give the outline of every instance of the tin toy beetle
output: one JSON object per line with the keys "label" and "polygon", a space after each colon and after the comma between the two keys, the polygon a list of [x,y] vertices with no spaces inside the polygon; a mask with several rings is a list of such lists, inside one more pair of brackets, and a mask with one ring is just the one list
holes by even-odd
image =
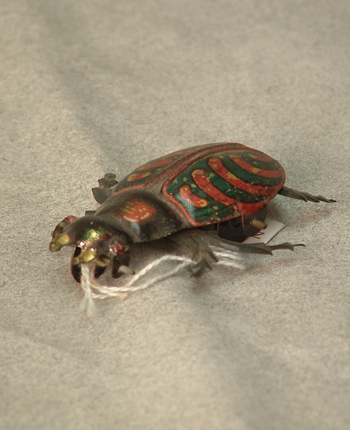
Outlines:
{"label": "tin toy beetle", "polygon": [[49,249],[54,252],[67,245],[75,247],[71,263],[72,276],[79,282],[81,277],[81,263],[95,262],[94,278],[98,278],[109,264],[114,278],[133,271],[128,267],[130,246],[136,243],[157,240],[168,236],[172,239],[191,248],[196,263],[192,269],[194,276],[199,276],[217,259],[208,245],[218,245],[234,251],[269,254],[278,249],[293,249],[295,245],[288,243],[270,246],[264,244],[252,245],[241,243],[246,237],[254,235],[266,226],[266,203],[278,194],[303,201],[331,203],[335,201],[284,187],[285,172],[280,163],[264,153],[239,143],[217,143],[196,146],[174,152],[151,161],[137,168],[118,183],[114,174],[109,173],[99,180],[99,187],[91,189],[95,198],[101,205],[95,212],[89,211],[81,218],[70,216],[63,219],[54,229]]}

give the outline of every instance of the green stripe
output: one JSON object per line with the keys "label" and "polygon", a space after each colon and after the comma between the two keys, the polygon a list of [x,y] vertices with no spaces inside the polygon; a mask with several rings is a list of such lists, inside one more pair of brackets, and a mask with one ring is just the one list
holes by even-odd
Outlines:
{"label": "green stripe", "polygon": [[275,178],[268,178],[257,175],[247,171],[242,168],[235,163],[226,156],[222,161],[228,170],[236,176],[249,184],[260,185],[266,187],[273,187],[277,186],[282,182],[283,178],[282,176]]}
{"label": "green stripe", "polygon": [[[193,193],[201,197],[205,198],[209,201],[209,205],[203,208],[199,208],[192,205],[186,201],[181,198],[177,189],[173,194],[174,198],[184,207],[192,219],[197,222],[209,222],[215,219],[219,221],[221,219],[232,216],[233,210],[228,207],[221,204],[215,201],[209,197],[198,188],[196,193]],[[218,207],[215,210],[213,206]]]}
{"label": "green stripe", "polygon": [[246,161],[246,162],[255,167],[261,168],[261,169],[270,171],[277,170],[280,168],[280,163],[277,161],[273,159],[271,161],[267,162],[261,161],[263,160],[258,160],[252,157],[251,154],[255,154],[254,153],[246,151],[240,151],[239,153],[240,157]]}
{"label": "green stripe", "polygon": [[[211,183],[223,193],[229,197],[241,202],[248,203],[255,203],[264,199],[264,196],[249,193],[238,188],[230,184],[213,171],[210,168],[207,163],[209,157],[197,162],[189,168],[184,171],[174,180],[179,182],[177,183],[171,182],[167,188],[167,193],[173,194],[177,188],[184,184],[192,185],[196,185],[196,188],[191,187],[192,192],[202,197],[211,199],[206,193],[205,187],[200,195],[199,191],[200,189],[195,183],[190,173],[195,169],[204,169],[209,174],[214,175],[209,178]],[[186,177],[186,182],[182,179]]]}
{"label": "green stripe", "polygon": [[212,172],[208,165],[207,171],[215,175],[209,178],[211,183],[223,193],[229,197],[234,199],[240,202],[247,203],[254,203],[262,201],[266,197],[256,194],[251,194],[248,192],[240,189],[232,185],[218,175],[213,171]]}

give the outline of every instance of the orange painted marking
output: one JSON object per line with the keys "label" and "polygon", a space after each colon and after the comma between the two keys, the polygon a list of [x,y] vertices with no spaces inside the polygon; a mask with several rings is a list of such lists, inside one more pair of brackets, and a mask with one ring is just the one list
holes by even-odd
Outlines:
{"label": "orange painted marking", "polygon": [[148,172],[139,173],[135,173],[128,176],[127,181],[129,182],[133,182],[144,179],[152,175],[152,171],[146,171]]}
{"label": "orange painted marking", "polygon": [[246,203],[238,202],[236,205],[237,211],[243,216],[247,216],[256,212],[261,209],[266,205],[266,201],[262,200],[264,201],[262,201],[255,203]]}
{"label": "orange painted marking", "polygon": [[187,202],[193,206],[200,208],[201,208],[205,207],[209,205],[209,201],[207,199],[199,197],[193,193],[192,193],[191,189],[189,185],[182,185],[179,189],[179,194],[182,199]]}
{"label": "orange painted marking", "polygon": [[159,167],[165,166],[173,162],[175,160],[172,158],[167,158],[160,160],[156,160],[152,162],[144,164],[136,169],[138,171],[142,170],[151,169]]}
{"label": "orange painted marking", "polygon": [[125,203],[121,209],[120,216],[126,220],[133,223],[139,223],[145,221],[150,218],[156,212],[154,208],[146,204],[141,201],[136,200]]}

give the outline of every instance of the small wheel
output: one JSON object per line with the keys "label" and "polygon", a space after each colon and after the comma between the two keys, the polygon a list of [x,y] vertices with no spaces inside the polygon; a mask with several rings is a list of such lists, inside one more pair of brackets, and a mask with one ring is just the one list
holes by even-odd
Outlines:
{"label": "small wheel", "polygon": [[218,236],[224,239],[237,242],[242,242],[248,237],[254,236],[260,231],[262,227],[267,226],[264,222],[266,218],[267,213],[267,209],[265,205],[265,207],[251,215],[242,218],[240,217],[234,218],[227,221],[222,222],[218,224]]}

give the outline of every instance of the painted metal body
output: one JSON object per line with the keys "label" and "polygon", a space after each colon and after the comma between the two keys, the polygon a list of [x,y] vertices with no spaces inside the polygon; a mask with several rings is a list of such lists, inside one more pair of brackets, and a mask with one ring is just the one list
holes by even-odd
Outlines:
{"label": "painted metal body", "polygon": [[205,245],[201,237],[203,230],[216,229],[216,236],[209,234],[208,241],[235,251],[270,254],[277,249],[293,249],[295,245],[288,243],[273,246],[261,245],[248,245],[240,243],[248,236],[252,236],[265,226],[266,204],[278,194],[300,200],[316,202],[334,202],[323,197],[293,190],[284,186],[285,172],[280,163],[262,152],[239,143],[217,143],[197,146],[177,151],[151,161],[137,168],[118,183],[114,174],[107,174],[99,182],[100,187],[92,189],[94,196],[101,205],[97,211],[88,213],[83,217],[68,216],[60,222],[52,233],[50,251],[57,251],[64,245],[76,246],[72,259],[72,274],[79,283],[81,264],[95,262],[95,277],[101,274],[109,263],[112,267],[112,274],[115,278],[128,271],[130,244],[160,239],[169,236],[192,248],[194,260],[198,263],[193,271],[197,277],[216,260],[209,247]]}
{"label": "painted metal body", "polygon": [[112,196],[104,202],[94,215],[105,217],[114,222],[123,231],[130,235],[133,242],[139,242],[158,239],[185,228],[201,227],[210,224],[216,224],[237,217],[242,218],[261,210],[278,192],[283,186],[285,179],[284,169],[276,160],[261,152],[238,143],[214,144],[202,145],[178,151],[151,161],[139,167],[129,174],[112,189]]}

